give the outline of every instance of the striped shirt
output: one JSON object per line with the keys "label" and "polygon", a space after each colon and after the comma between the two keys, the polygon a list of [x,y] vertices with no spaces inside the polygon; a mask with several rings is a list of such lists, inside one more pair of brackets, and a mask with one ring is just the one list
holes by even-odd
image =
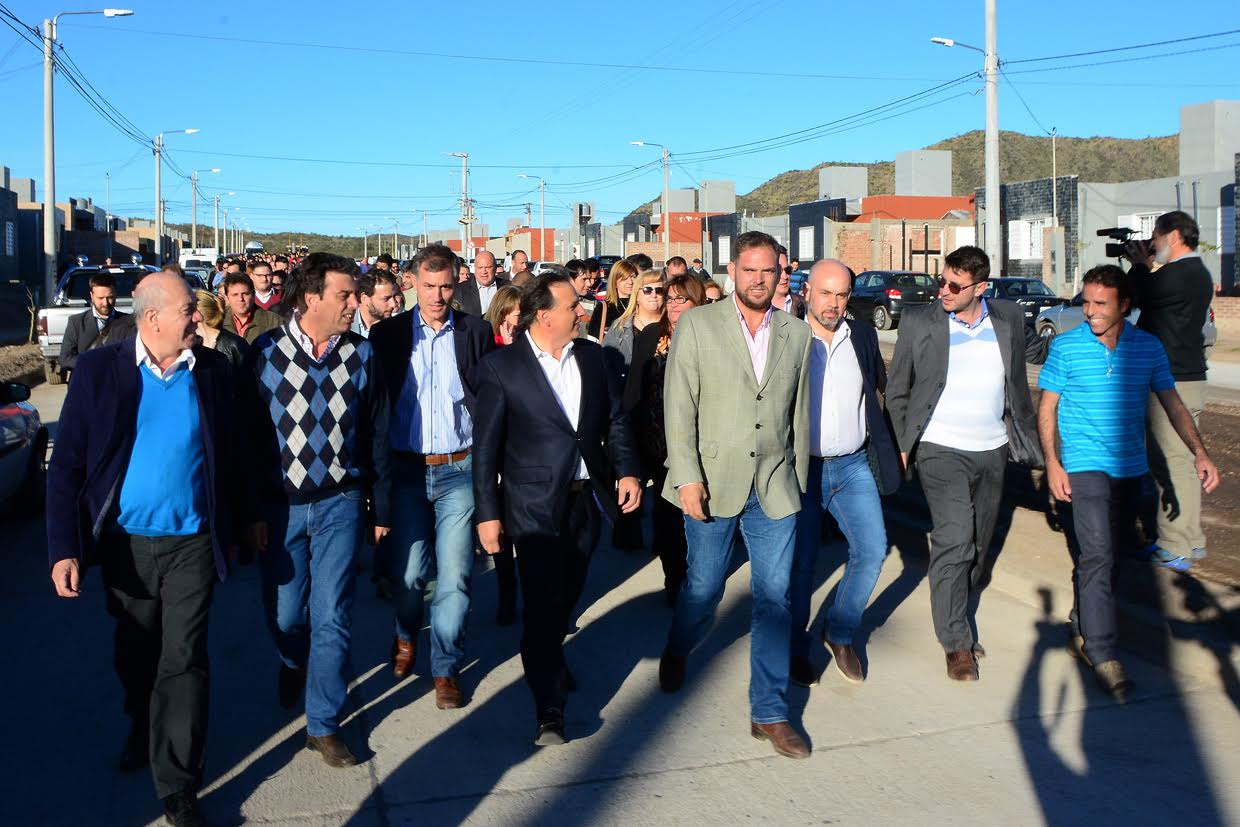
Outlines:
{"label": "striped shirt", "polygon": [[410,365],[391,420],[390,445],[393,450],[421,454],[446,454],[459,452],[472,446],[472,420],[465,403],[464,389],[457,363],[454,336],[454,315],[450,310],[448,318],[438,332],[429,326],[415,305]]}
{"label": "striped shirt", "polygon": [[1062,463],[1067,473],[1102,472],[1115,479],[1143,476],[1148,470],[1145,436],[1148,394],[1175,388],[1165,350],[1158,339],[1125,321],[1114,352],[1095,336],[1087,322],[1055,338],[1038,380],[1039,388],[1059,394],[1058,419]]}

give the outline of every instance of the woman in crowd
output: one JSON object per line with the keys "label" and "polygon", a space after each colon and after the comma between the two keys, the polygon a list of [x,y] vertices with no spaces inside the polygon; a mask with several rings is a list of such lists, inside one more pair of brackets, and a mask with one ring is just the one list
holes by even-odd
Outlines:
{"label": "woman in crowd", "polygon": [[619,352],[623,362],[623,368],[619,374],[623,383],[632,353],[634,340],[647,326],[656,325],[663,319],[665,289],[661,274],[655,271],[646,271],[639,274],[634,281],[633,297],[623,314],[610,325],[603,346]]}
{"label": "woman in crowd", "polygon": [[671,278],[666,287],[666,311],[659,323],[646,326],[634,342],[630,367],[625,387],[624,406],[632,418],[645,477],[652,482],[653,518],[653,549],[661,558],[665,576],[665,595],[668,607],[673,606],[687,571],[687,549],[682,511],[661,496],[667,472],[664,465],[667,455],[664,425],[663,390],[665,370],[672,337],[680,317],[687,311],[706,303],[706,292],[701,282],[693,275],[685,274]]}
{"label": "woman in crowd", "polygon": [[636,267],[627,261],[622,260],[615,263],[609,271],[607,289],[604,304],[597,305],[589,324],[589,334],[600,341],[604,340],[606,330],[614,321],[623,315],[629,304],[633,294],[634,284],[638,271]]}
{"label": "woman in crowd", "polygon": [[507,285],[497,291],[485,315],[486,320],[491,323],[497,347],[512,344],[520,314],[520,303],[521,291],[517,288]]}
{"label": "woman in crowd", "polygon": [[711,304],[719,301],[723,299],[724,295],[722,288],[719,284],[712,279],[708,279],[702,283],[704,290],[706,304]]}
{"label": "woman in crowd", "polygon": [[197,332],[206,347],[217,350],[228,358],[235,370],[240,370],[248,348],[245,339],[229,331],[222,329],[224,314],[222,299],[214,293],[202,289],[194,291],[197,308],[204,320],[197,325]]}

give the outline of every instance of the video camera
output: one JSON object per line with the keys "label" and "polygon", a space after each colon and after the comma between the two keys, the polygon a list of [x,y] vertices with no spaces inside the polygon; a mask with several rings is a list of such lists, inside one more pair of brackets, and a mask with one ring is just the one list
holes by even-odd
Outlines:
{"label": "video camera", "polygon": [[1141,245],[1149,249],[1152,242],[1145,240],[1132,241],[1132,236],[1137,233],[1134,229],[1121,227],[1103,229],[1097,230],[1097,236],[1113,239],[1116,243],[1106,243],[1105,248],[1106,257],[1122,258],[1126,257],[1126,247],[1130,242]]}

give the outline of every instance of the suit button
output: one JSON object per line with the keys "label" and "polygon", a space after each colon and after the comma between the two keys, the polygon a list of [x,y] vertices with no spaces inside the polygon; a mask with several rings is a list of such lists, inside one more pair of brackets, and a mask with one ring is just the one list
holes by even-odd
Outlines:
{"label": "suit button", "polygon": [[760,394],[759,393],[756,397],[757,402],[758,401],[762,401],[763,400],[763,396]]}
{"label": "suit button", "polygon": [[756,452],[751,451],[750,454],[751,457],[756,457]]}
{"label": "suit button", "polygon": [[756,423],[755,425],[755,429],[761,429],[761,427],[762,427],[760,423]]}

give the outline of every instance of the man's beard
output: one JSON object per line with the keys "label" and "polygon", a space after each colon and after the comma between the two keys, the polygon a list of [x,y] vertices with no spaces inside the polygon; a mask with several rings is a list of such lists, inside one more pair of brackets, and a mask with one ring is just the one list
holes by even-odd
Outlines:
{"label": "man's beard", "polygon": [[1170,261],[1170,249],[1168,244],[1161,247],[1155,247],[1154,254],[1154,262],[1162,266]]}
{"label": "man's beard", "polygon": [[816,320],[827,330],[834,333],[840,326],[843,321],[843,314],[835,315],[834,319],[830,319],[824,315],[822,316],[815,316]]}
{"label": "man's beard", "polygon": [[746,307],[752,310],[759,311],[764,311],[771,307],[771,297],[769,294],[760,304],[749,298],[747,291],[736,291],[737,299]]}

